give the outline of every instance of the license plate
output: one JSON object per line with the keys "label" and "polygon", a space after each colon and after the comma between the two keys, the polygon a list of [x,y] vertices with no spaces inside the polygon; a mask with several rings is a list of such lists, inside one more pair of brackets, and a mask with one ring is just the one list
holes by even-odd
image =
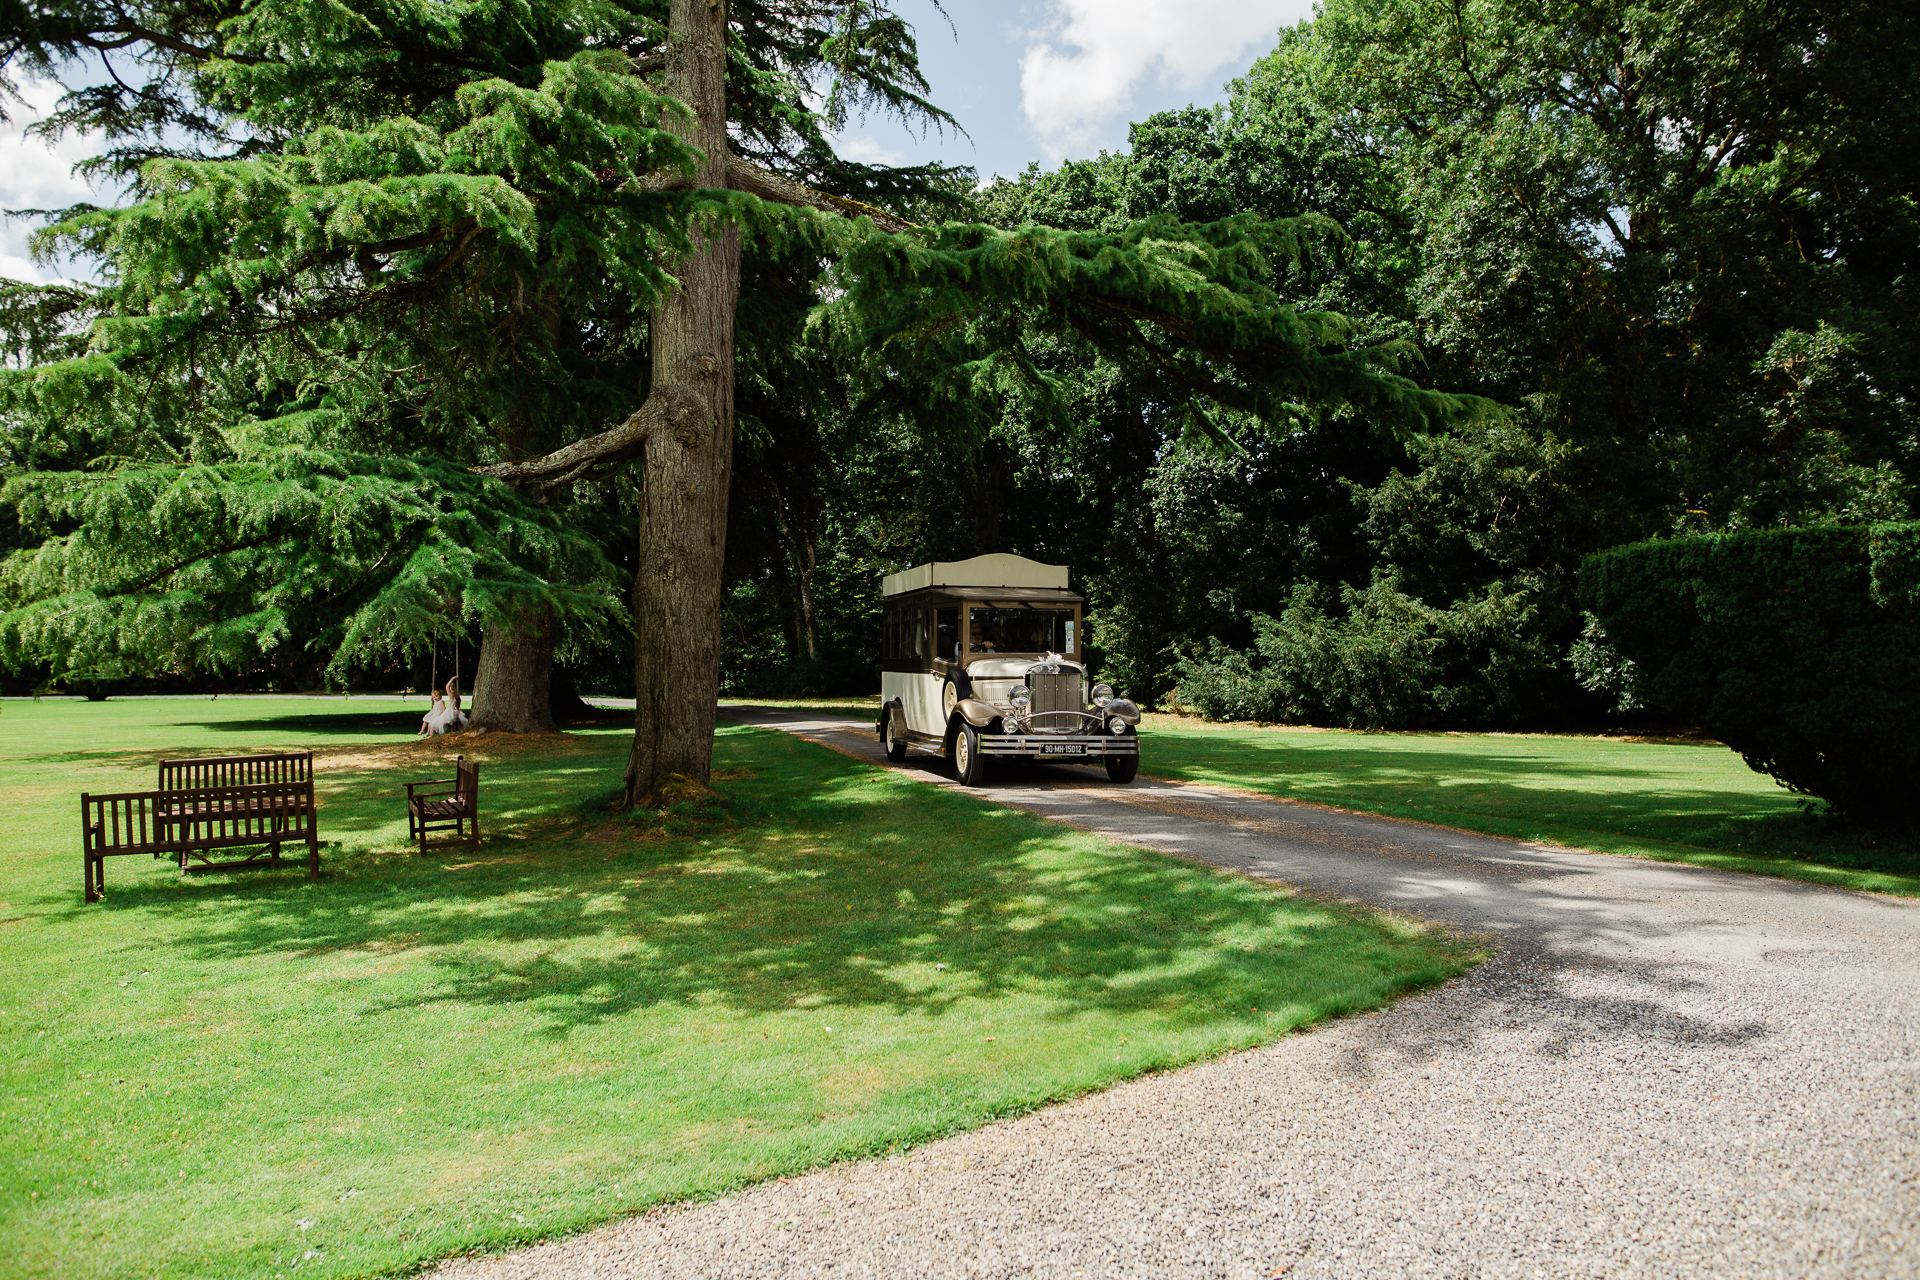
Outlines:
{"label": "license plate", "polygon": [[1084,756],[1086,752],[1086,745],[1081,743],[1069,743],[1065,744],[1042,744],[1039,748],[1039,754],[1044,755],[1071,756]]}

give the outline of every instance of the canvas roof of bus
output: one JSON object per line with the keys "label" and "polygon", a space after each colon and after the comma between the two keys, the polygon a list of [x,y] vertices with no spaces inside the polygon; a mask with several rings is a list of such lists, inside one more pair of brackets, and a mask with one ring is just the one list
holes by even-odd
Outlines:
{"label": "canvas roof of bus", "polygon": [[1064,565],[1049,565],[1010,554],[992,553],[957,562],[932,562],[884,576],[883,598],[935,587],[965,588],[976,590],[1010,590],[1016,593],[1025,590],[1066,591],[1068,584],[1068,568]]}

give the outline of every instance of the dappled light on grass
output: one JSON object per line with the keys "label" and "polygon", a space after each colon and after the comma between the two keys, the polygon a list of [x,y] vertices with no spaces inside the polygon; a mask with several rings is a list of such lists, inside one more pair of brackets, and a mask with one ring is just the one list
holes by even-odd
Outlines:
{"label": "dappled light on grass", "polygon": [[[246,747],[320,747],[325,876],[317,885],[278,871],[182,877],[163,864],[117,869],[104,905],[80,907],[67,790],[150,784],[151,759],[178,751],[231,752],[234,735],[190,728],[207,703],[119,703],[118,751],[64,760],[99,722],[43,705],[36,734],[8,740],[0,773],[62,800],[49,812],[6,816],[10,969],[5,976],[7,1137],[0,1145],[0,1185],[25,1189],[0,1243],[30,1274],[113,1275],[134,1255],[158,1275],[265,1274],[297,1258],[301,1275],[358,1275],[581,1227],[636,1208],[956,1131],[1147,1071],[1246,1046],[1456,973],[1475,957],[1471,943],[1097,839],[850,761],[778,733],[727,726],[719,735],[714,793],[693,788],[662,812],[609,812],[629,738],[617,728],[573,734],[542,751],[497,751],[484,739],[419,747],[363,720],[357,734],[275,727],[269,703],[231,712],[263,724]],[[483,844],[420,857],[406,844],[400,782],[446,774],[456,751],[482,757]]]}
{"label": "dappled light on grass", "polygon": [[1751,769],[1733,751],[1715,743],[1644,743],[1574,736],[1446,733],[1373,734],[1334,730],[1209,725],[1171,716],[1151,716],[1145,730],[1152,744],[1141,767],[1152,776],[1225,786],[1523,839],[1920,897],[1920,841],[1843,829],[1803,816],[1800,799]]}

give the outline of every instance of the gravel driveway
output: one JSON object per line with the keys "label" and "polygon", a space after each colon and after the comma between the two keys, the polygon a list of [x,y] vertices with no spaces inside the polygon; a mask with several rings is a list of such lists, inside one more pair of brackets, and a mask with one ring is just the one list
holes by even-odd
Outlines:
{"label": "gravel driveway", "polygon": [[[502,1257],[448,1264],[440,1277],[1061,1276],[1245,1277],[1920,1276],[1920,904],[1757,877],[1595,855],[1147,780],[1120,789],[1091,772],[1060,766],[987,789],[987,796],[1134,843],[1502,935],[1500,957],[1443,989],[1261,1049],[1156,1077],[886,1159],[839,1167]],[[878,762],[871,726],[729,709],[737,718],[784,727]],[[902,767],[947,786],[931,756]]]}

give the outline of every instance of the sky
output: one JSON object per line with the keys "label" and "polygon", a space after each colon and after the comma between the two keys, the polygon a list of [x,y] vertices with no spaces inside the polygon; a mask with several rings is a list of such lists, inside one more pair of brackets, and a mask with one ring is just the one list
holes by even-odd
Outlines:
{"label": "sky", "polygon": [[[870,163],[899,164],[936,160],[974,166],[984,177],[1017,174],[1033,161],[1052,169],[1062,160],[1126,148],[1128,124],[1160,110],[1222,101],[1226,84],[1273,46],[1279,28],[1311,17],[1311,0],[945,0],[945,18],[930,0],[898,0],[897,11],[914,25],[933,101],[956,116],[965,133],[911,132],[893,120],[853,120],[836,143],[846,157]],[[24,127],[50,106],[57,89],[29,83],[22,86],[26,102],[9,104],[10,121],[0,125],[0,209],[52,208],[101,197],[69,172],[75,162],[92,152],[91,140],[71,136],[53,147],[24,136]],[[31,221],[0,222],[0,278],[45,281],[72,273],[64,264],[39,265],[28,258],[26,243]]]}

